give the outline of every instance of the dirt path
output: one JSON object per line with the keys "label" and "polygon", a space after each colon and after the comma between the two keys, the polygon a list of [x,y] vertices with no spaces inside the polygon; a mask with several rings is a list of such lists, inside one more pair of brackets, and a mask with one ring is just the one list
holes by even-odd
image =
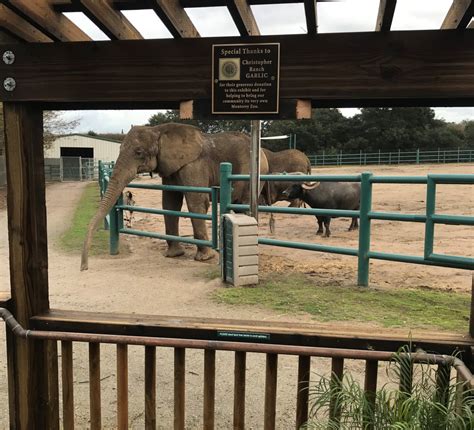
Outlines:
{"label": "dirt path", "polygon": [[[206,265],[193,261],[194,247],[186,247],[186,255],[177,259],[164,258],[165,245],[161,241],[135,237],[121,237],[131,248],[131,254],[114,257],[91,257],[88,272],[79,272],[79,254],[64,254],[57,246],[57,238],[67,227],[85,184],[77,183],[57,183],[47,186],[50,303],[53,308],[106,312],[117,312],[257,320],[309,322],[310,317],[282,315],[264,309],[226,306],[213,302],[208,296],[221,285],[219,280],[209,280],[205,273],[217,267],[217,258]],[[371,265],[371,284],[388,288],[420,286],[468,291],[471,284],[471,275],[468,271],[374,261]],[[356,258],[278,248],[262,247],[261,251],[267,270],[279,264],[290,270],[305,268],[322,280],[331,280],[342,285],[353,285],[356,280]],[[276,238],[322,243],[336,246],[357,247],[357,233],[347,231],[349,219],[337,219],[332,222],[332,238],[324,239],[315,236],[315,221],[313,217],[292,217],[278,214]],[[423,231],[421,224],[374,221],[373,225],[372,248],[377,250],[422,255]],[[374,187],[373,209],[377,210],[423,213],[426,187],[414,185],[378,185]],[[187,351],[187,429],[202,428],[202,404],[203,354],[199,351]],[[292,428],[296,389],[296,358],[281,357],[279,363],[279,379],[277,419],[279,429]],[[216,428],[231,428],[232,410],[233,354],[218,353],[216,400]],[[248,354],[248,399],[254,399],[247,404],[247,429],[262,429],[265,358],[254,354]],[[158,405],[159,429],[172,428],[173,372],[173,351],[161,348],[158,352]],[[129,351],[130,428],[143,428],[143,348],[131,347]],[[76,413],[77,428],[88,428],[88,366],[86,345],[75,344],[74,366]],[[115,351],[111,345],[102,348],[102,389],[103,423],[105,428],[115,428]],[[435,251],[474,256],[473,229],[458,226],[436,228]],[[474,194],[469,186],[442,186],[437,195],[437,211],[453,214],[472,214],[474,210]],[[374,173],[400,175],[423,175],[427,173],[474,173],[474,165],[369,167]],[[5,211],[0,209],[0,290],[8,290],[8,248]],[[162,217],[152,217],[142,214],[135,214],[134,228],[163,232],[164,228]],[[134,190],[137,206],[161,206],[161,193],[142,190]],[[0,384],[0,429],[6,427],[7,408],[6,385]],[[328,361],[313,359],[312,368],[317,373],[326,373]],[[318,169],[325,173],[356,173],[361,168]],[[6,381],[6,367],[4,351],[0,351],[0,381]],[[268,236],[268,215],[262,215],[260,231],[261,236]],[[188,220],[182,220],[182,234],[193,234]],[[363,363],[348,363],[349,367],[357,373],[362,370]],[[0,338],[4,338],[4,328],[0,324]],[[143,177],[142,182],[157,182]]]}

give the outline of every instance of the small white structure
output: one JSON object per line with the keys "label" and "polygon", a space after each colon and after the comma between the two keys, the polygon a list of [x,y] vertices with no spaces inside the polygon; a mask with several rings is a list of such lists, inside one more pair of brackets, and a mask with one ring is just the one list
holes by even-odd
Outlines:
{"label": "small white structure", "polygon": [[120,142],[96,136],[77,134],[71,134],[73,135],[63,136],[58,138],[52,143],[51,147],[45,150],[45,158],[79,157],[104,161],[106,162],[115,161],[118,157],[120,149]]}
{"label": "small white structure", "polygon": [[222,275],[225,282],[233,284],[235,286],[258,284],[258,224],[255,218],[242,214],[224,214],[221,233],[221,257],[224,261]]}

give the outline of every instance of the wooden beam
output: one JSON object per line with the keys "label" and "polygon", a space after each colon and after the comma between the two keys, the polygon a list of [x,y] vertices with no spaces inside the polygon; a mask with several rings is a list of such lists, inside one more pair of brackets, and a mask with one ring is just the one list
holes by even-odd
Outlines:
{"label": "wooden beam", "polygon": [[260,31],[252,11],[247,1],[248,0],[229,0],[227,4],[230,13],[239,32],[243,36],[255,36],[260,35]]}
{"label": "wooden beam", "polygon": [[199,33],[184,9],[178,0],[150,0],[150,5],[171,33],[176,38],[191,38],[200,37]]}
{"label": "wooden beam", "polygon": [[473,17],[474,11],[474,0],[454,0],[441,26],[441,29],[465,29]]}
{"label": "wooden beam", "polygon": [[[48,262],[43,148],[42,136],[43,132],[42,110],[35,106],[26,104],[4,103],[6,146],[6,157],[8,192],[8,219],[11,290],[13,302],[13,315],[24,328],[31,328],[30,317],[49,310],[48,285]],[[47,364],[48,351],[46,342],[27,340],[16,337],[9,340],[9,386],[14,398],[12,428],[27,429],[55,428],[49,407],[49,397],[53,390],[47,385],[55,379],[48,376],[48,370],[52,370]]]}
{"label": "wooden beam", "polygon": [[[312,100],[314,106],[381,106],[400,105],[425,106],[448,105],[473,105],[474,98],[474,32],[446,32],[436,30],[428,31],[317,34],[310,38],[306,35],[249,37],[245,41],[258,43],[279,42],[281,46],[280,95],[281,99],[295,99]],[[211,96],[211,59],[212,45],[218,43],[243,43],[241,38],[194,38],[176,40],[168,39],[133,41],[116,41],[98,44],[83,42],[63,44],[27,44],[15,46],[17,60],[10,67],[0,61],[0,76],[13,76],[17,82],[16,90],[7,93],[0,85],[0,101],[34,101],[59,105],[63,108],[84,107],[92,108],[102,104],[133,107],[178,106],[182,100],[209,100]],[[138,75],[141,79],[141,85],[132,85]],[[87,73],[70,73],[75,70],[87,70]],[[451,72],[455,64],[457,73]]]}
{"label": "wooden beam", "polygon": [[397,0],[380,0],[379,8],[378,13],[375,31],[390,31],[394,15]]}
{"label": "wooden beam", "polygon": [[304,0],[304,4],[306,20],[307,28],[307,33],[311,35],[317,33],[317,7],[316,0]]}
{"label": "wooden beam", "polygon": [[92,21],[112,40],[133,40],[144,39],[139,32],[128,20],[121,12],[114,9],[111,0],[79,0],[83,11],[86,15]]}
{"label": "wooden beam", "polygon": [[0,28],[3,29],[17,37],[23,41],[30,42],[52,42],[52,39],[47,36],[34,27],[28,22],[16,14],[11,9],[0,3]]}
{"label": "wooden beam", "polygon": [[43,33],[53,40],[58,41],[88,41],[92,39],[64,15],[56,11],[46,2],[32,2],[29,0],[4,0],[4,4]]}

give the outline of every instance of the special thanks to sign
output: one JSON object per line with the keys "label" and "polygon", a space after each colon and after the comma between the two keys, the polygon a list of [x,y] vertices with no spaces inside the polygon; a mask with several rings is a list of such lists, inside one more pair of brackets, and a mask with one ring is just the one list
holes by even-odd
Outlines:
{"label": "special thanks to sign", "polygon": [[213,45],[212,84],[212,114],[279,114],[279,89],[280,43],[257,43],[255,44]]}

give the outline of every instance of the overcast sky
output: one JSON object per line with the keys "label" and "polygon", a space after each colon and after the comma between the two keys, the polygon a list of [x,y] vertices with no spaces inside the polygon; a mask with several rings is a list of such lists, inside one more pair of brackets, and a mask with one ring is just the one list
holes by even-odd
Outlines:
{"label": "overcast sky", "polygon": [[[373,31],[377,16],[379,0],[347,0],[340,2],[330,2],[318,3],[318,29],[319,33],[340,32]],[[398,0],[391,30],[439,29],[444,18],[453,0]],[[306,32],[306,27],[303,3],[299,4],[259,5],[251,7],[262,34],[266,35],[277,34],[298,34]],[[80,111],[64,112],[65,117],[81,118],[81,124],[73,131],[84,132],[91,130],[98,132],[127,132],[131,125],[145,124],[150,116],[158,111],[152,110],[118,111]],[[238,32],[226,7],[192,8],[186,10],[202,37],[225,36],[238,36]],[[172,36],[156,15],[151,10],[123,11],[132,23],[140,32],[144,38],[168,38]],[[69,13],[65,14],[95,40],[109,40],[83,13]],[[466,119],[474,119],[474,107],[469,108],[435,108],[437,117],[456,122]],[[340,109],[345,116],[354,115],[358,109]]]}

